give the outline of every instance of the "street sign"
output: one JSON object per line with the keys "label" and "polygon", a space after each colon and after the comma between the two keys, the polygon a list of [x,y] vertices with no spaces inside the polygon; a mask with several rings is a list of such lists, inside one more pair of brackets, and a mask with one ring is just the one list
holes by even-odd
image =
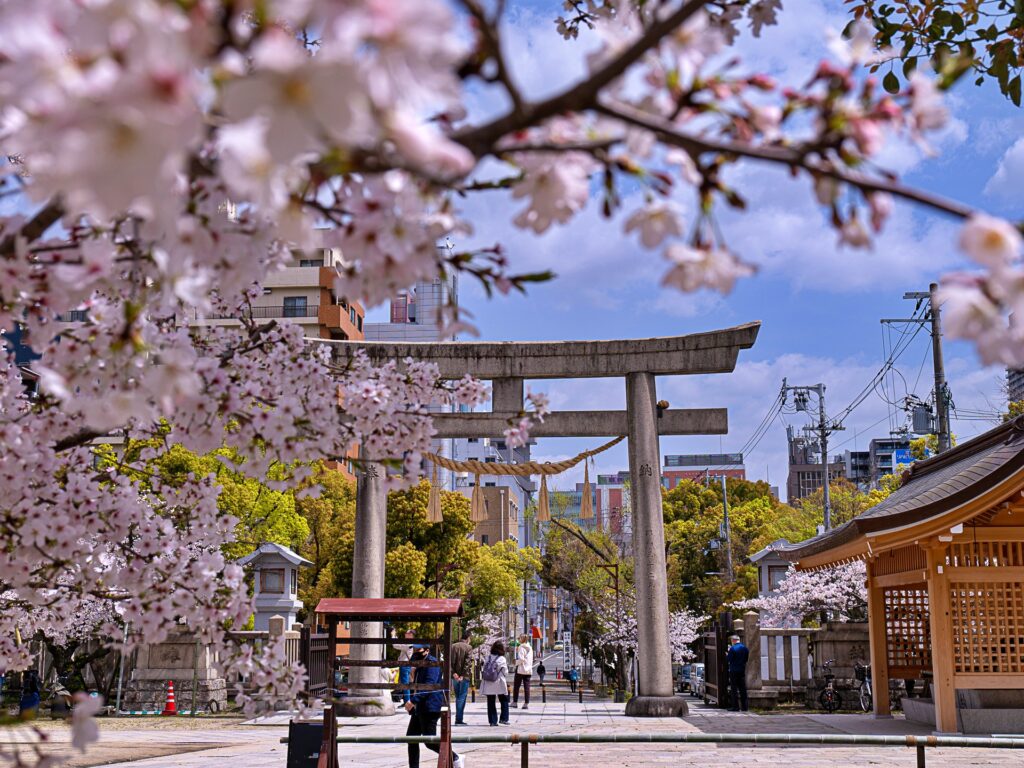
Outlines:
{"label": "street sign", "polygon": [[914,463],[910,448],[899,448],[894,450],[893,455],[893,466],[894,470],[900,464],[907,465]]}

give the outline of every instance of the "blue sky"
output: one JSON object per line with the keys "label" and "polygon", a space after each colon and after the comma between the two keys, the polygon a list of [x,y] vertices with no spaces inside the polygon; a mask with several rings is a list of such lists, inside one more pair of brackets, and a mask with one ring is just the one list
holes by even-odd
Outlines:
{"label": "blue sky", "polygon": [[[908,317],[914,304],[901,298],[904,291],[923,290],[944,273],[965,266],[955,248],[956,222],[902,202],[871,252],[842,250],[813,200],[806,180],[794,182],[777,169],[747,164],[733,172],[732,179],[748,196],[749,212],[722,218],[726,242],[761,271],[723,299],[716,294],[685,295],[659,288],[664,261],[622,233],[622,219],[602,220],[593,203],[569,224],[538,237],[518,230],[510,223],[521,204],[498,192],[469,201],[465,208],[475,232],[464,245],[503,242],[516,269],[553,268],[560,277],[550,284],[533,288],[528,295],[486,300],[475,287],[464,281],[460,300],[473,313],[483,339],[502,340],[631,338],[683,334],[758,320],[764,323],[757,344],[742,355],[734,374],[659,379],[659,393],[677,407],[726,406],[730,412],[730,434],[724,437],[664,438],[662,453],[739,450],[774,399],[783,377],[796,384],[825,383],[830,413],[844,408],[884,361],[880,317]],[[903,174],[903,180],[1012,218],[1020,215],[1019,197],[1014,188],[1024,169],[1024,116],[989,85],[978,89],[966,77],[948,97],[953,122],[933,143],[938,154],[931,158],[915,147],[889,146],[882,164]],[[785,84],[801,85],[827,53],[825,31],[844,24],[842,5],[811,0],[787,1],[778,27],[767,28],[760,41],[744,37],[738,48],[752,67],[772,72]],[[592,41],[563,42],[550,21],[557,11],[513,4],[506,31],[514,74],[529,96],[542,96],[581,76],[581,57]],[[969,345],[947,341],[944,354],[956,406],[990,411],[1002,407],[1002,370],[982,368]],[[615,379],[536,383],[559,408],[619,408],[624,406],[624,385]],[[845,421],[847,431],[834,436],[833,445],[864,448],[870,438],[889,435],[888,406],[874,394]],[[785,485],[786,447],[784,422],[779,418],[747,460],[748,476]],[[901,359],[896,394],[930,395],[931,373],[928,337],[922,332]],[[534,455],[543,460],[567,456],[601,441],[548,439],[539,442]],[[596,460],[599,472],[626,468],[626,448],[619,446]],[[477,115],[495,111],[501,104],[492,93],[474,93],[470,106]],[[962,440],[991,426],[980,421],[955,421],[954,430]],[[785,416],[796,427],[806,423],[803,414]],[[567,487],[578,478],[565,476],[561,487]]]}

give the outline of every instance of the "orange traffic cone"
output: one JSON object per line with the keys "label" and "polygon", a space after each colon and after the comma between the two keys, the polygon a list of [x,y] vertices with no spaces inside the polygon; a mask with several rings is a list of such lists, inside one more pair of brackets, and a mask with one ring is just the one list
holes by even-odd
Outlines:
{"label": "orange traffic cone", "polygon": [[178,714],[175,701],[175,697],[173,680],[169,680],[168,683],[167,697],[164,709],[161,714],[164,716],[174,716]]}

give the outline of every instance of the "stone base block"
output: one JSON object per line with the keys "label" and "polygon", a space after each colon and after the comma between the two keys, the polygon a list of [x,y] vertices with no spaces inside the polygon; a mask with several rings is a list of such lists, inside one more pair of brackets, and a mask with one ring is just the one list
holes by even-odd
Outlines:
{"label": "stone base block", "polygon": [[374,717],[392,715],[396,714],[396,708],[389,695],[380,697],[358,696],[344,696],[335,703],[335,711],[338,716],[357,717]]}
{"label": "stone base block", "polygon": [[[122,695],[121,704],[122,711],[161,711],[166,703],[167,689],[167,680],[173,680],[177,710],[190,710],[192,705],[192,678],[183,679],[145,680],[133,679],[127,682]],[[196,691],[196,710],[214,713],[224,710],[227,704],[227,685],[223,678],[217,679],[199,680]]]}
{"label": "stone base block", "polygon": [[688,714],[688,706],[684,698],[673,696],[660,697],[655,696],[634,696],[626,703],[625,714],[632,717],[682,717]]}

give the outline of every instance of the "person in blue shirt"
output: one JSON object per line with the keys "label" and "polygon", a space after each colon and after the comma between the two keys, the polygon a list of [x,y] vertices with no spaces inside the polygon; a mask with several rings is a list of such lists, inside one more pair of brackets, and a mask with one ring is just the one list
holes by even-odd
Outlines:
{"label": "person in blue shirt", "polygon": [[[442,671],[440,666],[415,666],[413,680],[416,685],[426,685],[435,686],[434,690],[415,690],[405,705],[410,717],[406,735],[413,736],[420,735],[435,736],[442,709],[445,704],[445,691],[441,690]],[[411,661],[438,662],[437,658],[424,646],[415,644],[412,648]],[[419,768],[420,744],[410,743],[408,747],[409,763],[410,768]],[[453,754],[453,768],[464,768],[463,758],[457,754]],[[436,744],[428,744],[426,748],[439,753],[441,748]]]}
{"label": "person in blue shirt", "polygon": [[738,636],[734,635],[729,638],[730,645],[726,657],[730,691],[731,711],[748,711],[748,698],[745,673],[747,663],[749,656],[749,651]]}

